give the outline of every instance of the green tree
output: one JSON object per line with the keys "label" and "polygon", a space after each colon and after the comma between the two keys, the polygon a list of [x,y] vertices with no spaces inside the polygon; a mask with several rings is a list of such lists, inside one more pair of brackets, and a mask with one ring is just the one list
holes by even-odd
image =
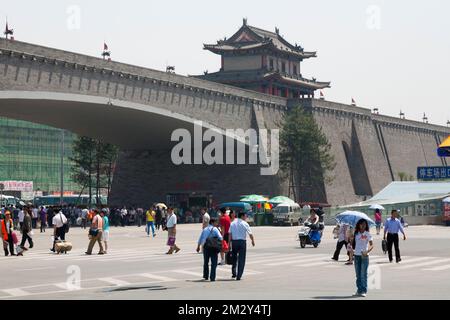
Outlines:
{"label": "green tree", "polygon": [[330,151],[331,147],[325,135],[315,121],[311,113],[306,111],[300,106],[296,106],[284,114],[280,125],[281,129],[280,136],[280,167],[284,174],[288,174],[293,193],[294,199],[300,202],[317,200],[317,194],[323,194],[324,183],[330,183],[333,179],[329,174],[335,167],[334,157]]}
{"label": "green tree", "polygon": [[80,136],[74,141],[73,150],[73,155],[71,158],[74,164],[72,168],[72,178],[84,188],[88,186],[89,192],[89,203],[92,203],[93,189],[95,185],[95,197],[97,205],[100,205],[100,190],[107,187],[108,193],[108,197],[111,188],[112,176],[113,171],[118,154],[118,148],[112,144],[100,142],[100,141],[87,137]]}
{"label": "green tree", "polygon": [[415,180],[414,176],[410,175],[406,174],[408,173],[402,172],[398,172],[398,176],[401,182],[402,181],[413,181]]}
{"label": "green tree", "polygon": [[96,146],[96,141],[88,137],[80,136],[73,142],[73,153],[70,159],[73,163],[72,170],[72,176],[73,180],[82,186],[82,192],[86,186],[89,190],[89,203],[91,203],[92,195],[92,178],[95,171],[94,166],[94,162]]}
{"label": "green tree", "polygon": [[98,142],[96,149],[96,189],[97,191],[96,195],[97,205],[101,204],[100,203],[100,189],[105,188],[107,189],[108,198],[111,189],[112,177],[113,171],[117,158],[119,150],[116,146],[111,144],[107,143]]}

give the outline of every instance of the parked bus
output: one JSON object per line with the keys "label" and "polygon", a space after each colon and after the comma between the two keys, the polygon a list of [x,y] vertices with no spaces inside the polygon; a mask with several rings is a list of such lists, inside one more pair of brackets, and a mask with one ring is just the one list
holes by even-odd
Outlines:
{"label": "parked bus", "polygon": [[18,198],[16,197],[6,195],[2,195],[1,194],[0,199],[1,206],[5,206],[8,207],[11,205],[18,207],[16,206],[22,206],[26,204]]}
{"label": "parked bus", "polygon": [[[91,204],[89,204],[89,195],[72,195],[68,196],[63,196],[63,205],[83,205],[87,206],[96,204],[96,197],[92,196],[91,200]],[[47,196],[38,196],[34,198],[34,206],[55,206],[60,205],[61,197],[53,195],[49,195]],[[100,202],[103,206],[107,204],[107,196],[100,196]]]}

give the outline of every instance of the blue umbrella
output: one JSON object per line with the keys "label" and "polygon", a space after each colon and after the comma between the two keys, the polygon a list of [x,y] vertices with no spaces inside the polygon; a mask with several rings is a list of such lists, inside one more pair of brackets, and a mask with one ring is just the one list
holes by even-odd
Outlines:
{"label": "blue umbrella", "polygon": [[336,219],[338,223],[345,223],[349,224],[354,227],[356,226],[357,222],[361,219],[363,219],[367,221],[369,225],[369,227],[374,226],[375,226],[375,222],[369,217],[364,213],[356,211],[346,211],[341,213],[336,216]]}

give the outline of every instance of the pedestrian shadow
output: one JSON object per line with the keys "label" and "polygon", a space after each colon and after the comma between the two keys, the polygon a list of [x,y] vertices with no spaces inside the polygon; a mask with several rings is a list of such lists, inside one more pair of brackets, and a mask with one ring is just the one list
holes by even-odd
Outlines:
{"label": "pedestrian shadow", "polygon": [[[210,280],[198,279],[193,280],[189,279],[188,279],[184,281],[187,281],[185,282],[200,283],[207,283],[211,282]],[[228,282],[232,281],[236,282],[236,280],[231,278],[232,279],[216,279],[215,282]]]}
{"label": "pedestrian shadow", "polygon": [[216,281],[221,282],[232,282],[230,281],[236,282],[236,279],[231,278],[229,279],[216,279]]}
{"label": "pedestrian shadow", "polygon": [[320,296],[312,297],[312,299],[321,300],[339,300],[354,299],[358,299],[362,297],[360,297],[351,295],[347,295],[345,296]]}

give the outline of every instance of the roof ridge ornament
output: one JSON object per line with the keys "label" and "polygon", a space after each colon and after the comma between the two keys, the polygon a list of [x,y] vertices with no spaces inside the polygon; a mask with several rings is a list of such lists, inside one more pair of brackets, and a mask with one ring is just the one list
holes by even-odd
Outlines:
{"label": "roof ridge ornament", "polygon": [[247,18],[245,18],[247,17],[243,18],[243,25],[246,26],[247,26]]}
{"label": "roof ridge ornament", "polygon": [[277,27],[275,27],[275,32],[278,36],[279,34],[279,28]]}

